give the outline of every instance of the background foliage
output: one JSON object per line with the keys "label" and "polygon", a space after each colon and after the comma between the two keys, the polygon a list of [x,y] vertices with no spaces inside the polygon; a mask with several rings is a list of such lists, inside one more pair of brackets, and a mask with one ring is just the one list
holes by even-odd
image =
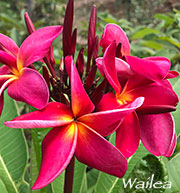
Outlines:
{"label": "background foliage", "polygon": [[[139,57],[156,56],[164,56],[169,58],[172,63],[172,68],[180,72],[180,4],[174,0],[132,0],[106,0],[96,2],[98,7],[98,16],[97,33],[101,36],[104,26],[108,23],[115,23],[121,26],[127,34],[131,43],[131,54]],[[31,192],[30,187],[34,182],[39,172],[41,156],[40,146],[43,138],[50,129],[17,130],[6,128],[3,124],[4,120],[9,120],[15,117],[20,113],[25,113],[30,107],[20,103],[14,103],[10,98],[5,96],[5,107],[0,122],[0,193],[26,193],[30,192],[45,193],[63,193],[64,173],[61,174],[53,183],[41,190]],[[162,193],[160,192],[171,193],[180,192],[180,186],[178,182],[180,181],[180,131],[180,105],[178,105],[177,111],[173,113],[176,125],[177,139],[177,146],[174,155],[170,158],[156,157],[149,154],[141,143],[138,150],[129,160],[129,165],[128,170],[124,178],[138,178],[138,180],[146,180],[152,173],[156,175],[156,180],[164,181],[171,180],[173,185],[171,190],[159,189],[160,190],[147,189],[142,191],[133,189],[124,189],[122,180],[88,167],[80,163],[76,159],[73,193],[123,193],[138,192],[146,193],[153,192]],[[28,11],[37,28],[48,25],[53,25],[62,24],[66,0],[29,0],[25,1],[9,0],[4,1],[0,0],[0,32],[9,36],[14,39],[19,46],[27,35],[23,16],[26,9]],[[85,46],[86,42],[88,25],[87,27],[90,8],[94,1],[84,1],[80,0],[75,2],[76,8],[76,20],[75,24],[78,28],[78,49]],[[56,61],[58,62],[62,54],[60,50],[59,38],[55,43],[55,51]],[[176,92],[180,97],[180,79],[179,77],[171,82]],[[115,136],[111,135],[109,141],[114,144]]]}

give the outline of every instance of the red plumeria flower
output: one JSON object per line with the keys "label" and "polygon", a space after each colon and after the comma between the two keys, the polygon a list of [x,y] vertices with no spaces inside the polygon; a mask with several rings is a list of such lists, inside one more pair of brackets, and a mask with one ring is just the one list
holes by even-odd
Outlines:
{"label": "red plumeria flower", "polygon": [[[175,71],[169,71],[171,65],[170,61],[166,58],[157,56],[153,57],[149,57],[141,59],[133,56],[130,56],[130,46],[129,41],[125,33],[121,28],[121,27],[115,24],[106,24],[105,28],[100,41],[100,45],[103,49],[104,53],[106,49],[112,42],[115,42],[116,46],[116,56],[121,56],[115,58],[115,65],[118,77],[121,83],[127,81],[127,79],[136,74],[142,76],[147,79],[154,81],[161,81],[162,79],[169,78],[174,78],[178,76],[178,73]],[[96,63],[102,75],[104,76],[103,62],[103,58],[98,58],[97,60],[96,58]],[[120,43],[120,49],[117,48]]]}
{"label": "red plumeria flower", "polygon": [[50,102],[43,110],[37,111],[20,116],[11,121],[5,122],[5,126],[16,128],[43,128],[54,127],[45,137],[42,143],[42,159],[40,173],[32,189],[38,189],[44,187],[55,179],[66,168],[74,154],[79,161],[99,170],[118,177],[122,177],[125,173],[127,168],[127,162],[125,158],[117,148],[112,145],[99,134],[112,133],[112,127],[107,131],[108,126],[118,121],[126,116],[142,105],[143,101],[143,97],[137,98],[128,108],[91,113],[94,109],[94,106],[87,94],[82,84],[77,70],[71,57],[66,57],[66,65],[67,71],[70,76],[71,90],[71,108],[64,104],[57,102]]}
{"label": "red plumeria flower", "polygon": [[19,48],[13,40],[6,36],[0,33],[0,63],[6,64],[0,68],[0,111],[3,107],[3,92],[8,86],[8,92],[9,96],[18,101],[22,101],[28,103],[36,108],[41,109],[48,104],[49,96],[49,91],[46,83],[42,76],[37,71],[33,69],[27,68],[30,64],[42,59],[49,51],[49,47],[51,46],[53,40],[60,34],[62,30],[62,26],[52,26],[48,27],[45,27],[38,30],[33,33],[25,39],[20,48]]}
{"label": "red plumeria flower", "polygon": [[[176,137],[173,118],[169,112],[173,111],[178,102],[178,98],[176,94],[173,90],[170,84],[166,78],[168,76],[168,72],[169,68],[160,73],[159,72],[160,69],[157,66],[157,73],[154,69],[154,73],[147,71],[145,67],[144,73],[145,75],[140,76],[143,72],[142,73],[137,64],[137,72],[139,69],[139,74],[137,73],[132,75],[122,86],[118,79],[115,63],[115,59],[116,45],[114,41],[107,48],[104,54],[103,59],[103,63],[104,73],[107,79],[115,91],[116,94],[112,93],[108,93],[103,96],[100,102],[97,106],[97,110],[107,110],[127,107],[132,101],[138,97],[144,97],[145,99],[143,105],[127,116],[116,129],[117,129],[116,145],[121,152],[127,157],[131,156],[137,149],[139,144],[140,139],[141,139],[146,148],[153,154],[157,156],[163,155],[164,156],[171,156],[175,148],[176,142]],[[135,58],[134,62],[138,61],[140,66],[144,62],[140,63],[139,60],[143,60]],[[151,58],[146,60],[151,64]],[[152,81],[152,76],[154,79],[158,79],[158,81]],[[162,75],[160,76],[156,76],[157,74]]]}

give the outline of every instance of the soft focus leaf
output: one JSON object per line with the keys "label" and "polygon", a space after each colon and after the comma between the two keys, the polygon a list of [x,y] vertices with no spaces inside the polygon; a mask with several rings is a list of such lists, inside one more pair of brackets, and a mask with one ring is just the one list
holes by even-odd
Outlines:
{"label": "soft focus leaf", "polygon": [[[179,120],[180,116],[180,104],[178,104],[176,108],[178,109],[174,112],[173,111],[173,115],[175,122],[175,128],[178,136],[179,133],[180,135],[180,118]],[[174,85],[173,86],[174,89],[177,95],[180,96],[180,78],[178,78],[178,79]]]}
{"label": "soft focus leaf", "polygon": [[24,176],[23,178],[25,168],[27,163],[27,148],[25,140],[24,135],[21,129],[16,129],[8,128],[2,124],[5,120],[9,120],[17,116],[17,112],[16,107],[14,102],[6,93],[5,96],[5,104],[2,115],[0,119],[0,134],[1,132],[0,139],[0,178],[1,180],[4,184],[8,192],[9,193],[18,193],[18,191],[17,184],[22,182],[24,178]]}
{"label": "soft focus leaf", "polygon": [[150,28],[146,28],[142,29],[133,34],[131,38],[133,40],[143,38],[147,35],[152,34],[158,34],[162,33],[158,30]]}
{"label": "soft focus leaf", "polygon": [[2,191],[4,193],[8,193],[6,188],[4,184],[0,178],[0,191]]}
{"label": "soft focus leaf", "polygon": [[75,166],[74,173],[73,188],[73,193],[83,193],[83,181],[87,179],[85,179],[86,177],[86,170],[87,166],[81,163],[75,159]]}
{"label": "soft focus leaf", "polygon": [[65,174],[64,176],[65,172],[63,172],[60,176],[55,179],[51,184],[51,187],[52,193],[59,193],[63,192],[64,188],[64,184]]}
{"label": "soft focus leaf", "polygon": [[180,192],[180,182],[179,184],[180,180],[180,153],[178,154],[167,163],[167,167],[169,176],[169,179],[172,183],[172,187],[171,192]]}
{"label": "soft focus leaf", "polygon": [[98,177],[99,171],[95,169],[91,169],[91,170],[87,172],[87,183],[88,193],[93,193],[96,183]]}

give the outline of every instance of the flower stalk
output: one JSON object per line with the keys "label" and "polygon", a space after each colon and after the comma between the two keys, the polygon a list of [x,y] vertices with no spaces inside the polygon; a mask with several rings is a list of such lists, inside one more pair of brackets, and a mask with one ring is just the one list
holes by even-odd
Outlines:
{"label": "flower stalk", "polygon": [[73,187],[74,170],[75,162],[75,157],[73,156],[70,162],[65,171],[65,176],[64,189],[64,193],[72,193]]}

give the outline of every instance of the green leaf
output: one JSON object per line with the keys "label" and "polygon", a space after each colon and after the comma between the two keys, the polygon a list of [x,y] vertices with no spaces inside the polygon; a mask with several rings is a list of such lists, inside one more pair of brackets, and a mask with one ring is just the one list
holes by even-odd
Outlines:
{"label": "green leaf", "polygon": [[163,45],[155,41],[149,40],[142,40],[140,43],[144,46],[157,50],[159,50],[163,48]]}
{"label": "green leaf", "polygon": [[65,175],[65,171],[51,183],[51,187],[52,193],[60,193],[64,191],[64,185]]}
{"label": "green leaf", "polygon": [[174,38],[166,36],[163,36],[158,39],[160,40],[167,41],[168,42],[174,46],[175,46],[180,49],[180,45],[179,41]]}
{"label": "green leaf", "polygon": [[[172,113],[175,121],[175,126],[177,134],[178,136],[180,133],[180,118],[179,120],[180,116],[180,103],[178,103],[177,107],[175,108],[177,108],[175,112]],[[178,79],[174,85],[173,84],[173,88],[177,95],[180,96],[180,78],[178,78]]]}
{"label": "green leaf", "polygon": [[16,129],[8,128],[3,124],[5,120],[10,120],[14,118],[18,115],[16,107],[14,102],[5,92],[5,103],[2,115],[0,119],[0,134],[1,132],[0,139],[0,178],[1,180],[4,184],[8,192],[9,193],[18,193],[17,183],[18,184],[19,184],[24,181],[24,176],[25,170],[27,163],[27,146],[24,135],[21,129]]}
{"label": "green leaf", "polygon": [[132,40],[141,39],[145,37],[146,35],[153,34],[158,34],[162,33],[158,30],[150,28],[144,28],[140,30],[133,34],[131,38]]}
{"label": "green leaf", "polygon": [[[131,173],[128,177],[126,181],[126,182],[130,179],[132,179],[133,182],[136,177],[137,179],[137,181],[141,181],[146,182],[148,179],[149,178],[153,177],[153,181],[155,182],[160,181],[163,185],[168,179],[168,177],[166,168],[163,162],[162,162],[155,156],[151,154],[149,154],[140,161],[135,167]],[[131,187],[128,185],[125,189],[124,187],[124,192],[127,193],[131,192],[131,191],[135,193],[162,193],[164,192],[164,188],[162,187],[157,189],[153,187],[148,187],[144,189],[136,189],[136,187]],[[154,177],[152,176],[153,174],[154,176]]]}
{"label": "green leaf", "polygon": [[94,189],[96,184],[99,172],[99,171],[95,169],[91,169],[91,170],[87,172],[87,179],[88,193],[93,192]]}
{"label": "green leaf", "polygon": [[8,193],[6,188],[4,184],[0,178],[0,191],[3,193]]}
{"label": "green leaf", "polygon": [[179,184],[180,180],[180,153],[178,154],[170,160],[167,164],[168,173],[169,175],[169,179],[172,183],[172,192],[180,192],[180,182]]}
{"label": "green leaf", "polygon": [[86,170],[87,166],[81,163],[75,159],[74,177],[73,184],[73,193],[83,193],[83,184],[85,179],[86,181]]}

